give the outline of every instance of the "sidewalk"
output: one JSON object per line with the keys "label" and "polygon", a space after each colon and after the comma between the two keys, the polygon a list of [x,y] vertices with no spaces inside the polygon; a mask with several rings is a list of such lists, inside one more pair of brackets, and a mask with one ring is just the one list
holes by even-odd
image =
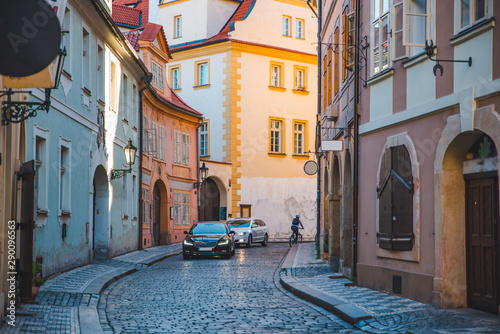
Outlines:
{"label": "sidewalk", "polygon": [[67,333],[98,334],[102,332],[97,309],[100,294],[108,285],[122,277],[144,268],[173,255],[179,254],[182,250],[181,243],[153,247],[147,249],[134,251],[108,260],[96,260],[92,263],[69,271],[50,279],[41,287],[34,304],[21,303],[16,312],[16,326],[12,327],[4,323],[0,325],[0,333]]}
{"label": "sidewalk", "polygon": [[470,309],[446,310],[436,309],[429,305],[365,288],[352,286],[352,282],[345,278],[341,274],[332,272],[327,264],[322,260],[316,260],[314,243],[304,243],[292,247],[282,265],[280,276],[280,282],[284,288],[303,299],[324,308],[352,325],[358,330],[369,333],[405,333],[409,334],[456,333],[500,333],[500,320],[498,316]]}

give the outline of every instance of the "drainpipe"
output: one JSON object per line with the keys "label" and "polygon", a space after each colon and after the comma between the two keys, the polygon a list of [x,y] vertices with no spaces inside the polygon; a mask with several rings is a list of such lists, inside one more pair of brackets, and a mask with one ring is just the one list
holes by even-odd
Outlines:
{"label": "drainpipe", "polygon": [[322,0],[318,0],[318,28],[317,37],[318,41],[317,52],[318,53],[317,60],[318,64],[317,66],[318,70],[317,77],[317,109],[316,132],[316,156],[318,165],[317,178],[317,218],[316,251],[316,259],[320,258],[320,248],[321,243],[320,239],[321,223],[321,200],[320,196],[321,190],[321,176],[322,172],[321,165],[321,156],[318,148],[321,146],[321,116],[322,112],[321,107],[322,96],[321,91],[321,76],[322,72],[321,65],[322,64],[321,59],[322,53],[321,46],[322,18]]}
{"label": "drainpipe", "polygon": [[197,175],[197,194],[198,214],[198,222],[200,221],[201,203],[200,192],[201,188],[200,179],[199,173],[200,175],[200,154],[199,147],[200,135],[199,137],[200,131],[200,127],[203,125],[204,121],[204,117],[201,118],[201,122],[196,128],[196,134],[197,138],[196,142],[197,156],[197,167],[196,171]]}
{"label": "drainpipe", "polygon": [[152,79],[152,73],[149,73],[148,76],[143,77],[142,80],[146,85],[139,90],[139,154],[139,197],[138,204],[139,202],[138,233],[138,248],[139,250],[143,249],[143,241],[142,243],[143,235],[143,202],[142,187],[142,183],[143,155],[143,125],[143,94],[144,90],[150,87],[151,77]]}
{"label": "drainpipe", "polygon": [[354,172],[353,189],[353,256],[352,277],[354,282],[357,283],[357,258],[358,224],[359,216],[358,218],[359,206],[358,198],[359,166],[359,119],[358,111],[359,97],[359,64],[360,30],[359,31],[360,23],[360,0],[355,0],[355,32],[354,59],[355,63],[354,70],[354,120],[353,125],[354,129],[353,152],[354,155],[353,160],[353,174]]}

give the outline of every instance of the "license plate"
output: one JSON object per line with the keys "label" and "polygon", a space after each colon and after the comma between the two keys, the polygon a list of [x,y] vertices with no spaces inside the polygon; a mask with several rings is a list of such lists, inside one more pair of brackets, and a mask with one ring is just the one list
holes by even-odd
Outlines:
{"label": "license plate", "polygon": [[212,251],[212,248],[210,247],[201,247],[200,246],[199,251]]}

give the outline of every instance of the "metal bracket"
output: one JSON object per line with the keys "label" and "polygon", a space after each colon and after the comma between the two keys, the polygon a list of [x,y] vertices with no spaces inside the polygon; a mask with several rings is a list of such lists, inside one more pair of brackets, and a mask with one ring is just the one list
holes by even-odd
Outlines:
{"label": "metal bracket", "polygon": [[48,113],[51,103],[50,101],[51,89],[45,89],[45,101],[41,102],[34,102],[12,101],[11,100],[12,95],[18,93],[24,93],[31,94],[31,91],[13,91],[11,88],[6,91],[1,91],[0,98],[7,95],[9,100],[2,102],[2,117],[1,121],[2,125],[7,125],[10,123],[19,123],[25,120],[30,117],[36,117],[38,111],[44,110]]}
{"label": "metal bracket", "polygon": [[440,62],[464,63],[468,63],[469,68],[472,64],[472,59],[470,56],[468,60],[450,60],[436,59],[432,59],[431,57],[436,54],[437,46],[436,47],[431,39],[429,44],[427,40],[425,43],[425,51],[428,57],[431,61],[434,61],[438,63],[434,66],[433,71],[435,77],[437,72],[439,69],[441,77],[443,75],[444,69],[442,65],[440,65]]}

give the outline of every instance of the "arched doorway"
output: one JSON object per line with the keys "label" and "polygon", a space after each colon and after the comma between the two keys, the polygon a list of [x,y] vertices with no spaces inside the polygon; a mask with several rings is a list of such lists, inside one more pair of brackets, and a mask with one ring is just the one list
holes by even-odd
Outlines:
{"label": "arched doorway", "polygon": [[167,244],[171,244],[171,236],[168,224],[168,198],[167,191],[165,185],[162,180],[157,180],[154,185],[153,190],[153,217],[152,232],[152,241],[153,245]]}
{"label": "arched doorway", "polygon": [[200,188],[200,200],[199,221],[220,221],[220,192],[218,187],[215,181],[208,177],[204,182]]}
{"label": "arched doorway", "polygon": [[[440,190],[436,199],[436,234],[440,236],[437,245],[437,251],[442,251],[441,256],[436,256],[436,277],[441,280],[440,303],[443,308],[469,307],[497,314],[500,306],[500,263],[499,248],[500,236],[498,184],[498,141],[478,130],[466,132],[461,132],[458,116],[450,116],[436,151],[435,173],[436,189]],[[488,118],[490,112],[477,109],[475,123],[479,129],[497,126],[494,120]]]}
{"label": "arched doorway", "polygon": [[93,258],[98,259],[107,259],[109,256],[109,193],[107,173],[105,169],[101,164],[96,168],[93,180],[93,228],[92,250]]}
{"label": "arched doorway", "polygon": [[345,163],[343,185],[343,212],[342,227],[343,235],[341,252],[342,250],[342,268],[350,268],[352,264],[352,257],[353,251],[352,247],[353,231],[353,185],[351,165],[351,158],[350,151],[347,150],[345,156]]}

